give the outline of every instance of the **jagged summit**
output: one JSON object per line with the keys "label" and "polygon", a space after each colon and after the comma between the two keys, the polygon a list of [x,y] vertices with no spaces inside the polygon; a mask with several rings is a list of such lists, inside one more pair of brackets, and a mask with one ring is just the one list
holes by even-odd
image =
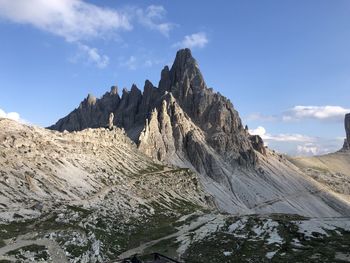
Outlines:
{"label": "jagged summit", "polygon": [[[227,98],[207,87],[197,62],[193,57],[189,49],[183,49],[178,51],[171,69],[166,66],[162,71],[158,87],[154,86],[149,80],[145,81],[143,93],[134,84],[130,90],[123,90],[121,97],[114,88],[92,104],[82,102],[78,108],[49,128],[61,131],[76,131],[91,128],[112,126],[109,122],[109,116],[113,113],[113,124],[118,127],[124,128],[127,134],[138,146],[140,150],[157,160],[179,166],[192,168],[200,174],[224,184],[230,192],[231,186],[230,177],[236,169],[254,168],[258,160],[256,149],[256,143],[252,143],[248,133],[244,128],[238,113]],[[232,198],[238,198],[229,196],[224,198],[223,203]],[[218,194],[222,191],[218,185],[216,190]]]}
{"label": "jagged summit", "polygon": [[[244,129],[238,114],[229,100],[218,93],[214,92],[206,86],[204,79],[196,61],[192,55],[190,49],[182,49],[177,52],[173,65],[170,70],[166,65],[162,71],[158,89],[149,80],[145,81],[143,93],[133,84],[130,91],[124,89],[120,98],[116,87],[112,87],[111,92],[107,92],[101,99],[94,99],[91,94],[81,103],[80,107],[49,128],[61,131],[65,130],[72,131],[88,128],[103,127],[108,123],[108,117],[111,112],[115,115],[114,125],[124,128],[132,140],[140,144],[140,134],[145,129],[146,121],[150,124],[153,110],[160,111],[167,93],[171,93],[179,109],[189,117],[185,120],[191,122],[205,133],[203,143],[207,143],[219,154],[227,155],[227,159],[231,162],[254,164],[256,158],[247,133]],[[176,150],[177,155],[181,152],[181,159],[188,160],[182,144]],[[168,123],[173,129],[185,123]],[[182,140],[186,139],[175,136],[172,140]],[[170,111],[170,117],[178,113]],[[158,153],[161,149],[155,149]],[[189,134],[182,134],[183,137]],[[162,155],[166,159],[166,155]]]}
{"label": "jagged summit", "polygon": [[[261,138],[249,134],[242,124],[239,114],[228,99],[208,88],[198,66],[189,49],[179,50],[171,68],[163,67],[158,88],[146,79],[143,93],[134,84],[130,90],[123,90],[121,97],[114,88],[92,103],[87,103],[88,98],[76,109],[49,129],[72,131],[98,127],[121,127],[143,153],[163,163],[190,168],[198,173],[205,191],[212,195],[218,208],[223,211],[231,213],[276,212],[285,212],[312,215],[331,215],[348,212],[348,208],[342,202],[338,203],[334,196],[328,196],[310,181],[300,174],[292,164],[278,155],[265,149]],[[322,193],[320,198],[308,198],[314,191]],[[302,197],[295,199],[301,191],[306,194]],[[276,200],[269,206],[271,200]]]}

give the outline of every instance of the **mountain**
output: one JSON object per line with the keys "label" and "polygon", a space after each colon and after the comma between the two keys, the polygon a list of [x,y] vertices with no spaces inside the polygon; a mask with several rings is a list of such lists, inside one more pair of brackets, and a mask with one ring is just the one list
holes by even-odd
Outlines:
{"label": "mountain", "polygon": [[[231,162],[243,162],[249,164],[253,163],[257,160],[248,136],[242,124],[237,112],[229,100],[207,87],[198,66],[189,49],[184,49],[177,52],[176,58],[170,70],[166,65],[162,71],[158,87],[154,87],[152,83],[146,80],[143,94],[134,84],[128,92],[125,88],[120,98],[117,87],[112,87],[110,92],[105,94],[100,100],[90,95],[82,102],[78,108],[49,128],[54,130],[65,131],[75,131],[89,128],[104,127],[111,112],[115,115],[114,124],[125,129],[130,138],[140,144],[140,136],[145,127],[147,122],[151,122],[155,115],[153,111],[161,112],[165,107],[182,110],[181,114],[186,114],[184,118],[200,128],[204,132],[205,140],[212,148]],[[165,149],[160,146],[153,150],[161,152],[157,158],[162,161],[166,160],[169,155],[174,153],[174,149]],[[180,144],[175,152],[185,150]],[[210,170],[205,170],[211,174],[216,171]],[[179,153],[180,160],[183,154]],[[173,143],[178,144],[179,140]],[[193,160],[192,164],[198,160]],[[173,115],[177,114],[176,110]],[[175,101],[176,105],[172,105]],[[229,154],[225,153],[229,150]]]}
{"label": "mountain", "polygon": [[198,174],[205,191],[211,195],[220,211],[232,213],[260,213],[283,212],[300,214],[310,216],[329,216],[350,214],[349,204],[336,195],[325,190],[317,182],[305,175],[295,166],[283,157],[264,147],[262,139],[257,136],[251,136],[243,125],[238,113],[228,99],[207,86],[198,66],[189,49],[178,50],[172,68],[163,67],[158,87],[146,80],[143,94],[134,84],[129,92],[124,88],[121,98],[115,86],[101,98],[97,99],[91,95],[81,102],[78,108],[49,128],[60,131],[73,131],[108,126],[109,115],[113,112],[115,125],[124,129],[129,138],[134,141],[142,152],[155,160],[177,166],[190,168]]}
{"label": "mountain", "polygon": [[[250,135],[230,101],[206,86],[198,65],[188,49],[178,51],[172,68],[163,68],[158,88],[146,80],[143,93],[134,85],[119,96],[117,86],[98,99],[90,94],[80,103],[79,107],[48,129],[22,124],[6,119],[0,119],[0,262],[118,262],[137,253],[144,262],[154,263],[152,252],[156,252],[183,262],[217,263],[222,262],[339,262],[350,257],[350,231],[349,222],[350,208],[345,181],[335,181],[337,186],[344,185],[344,191],[310,175],[309,168],[264,146],[263,140],[258,136]],[[330,161],[335,167],[340,163],[345,166],[350,151],[341,151]],[[323,175],[325,170],[321,167],[318,172]],[[344,174],[350,167],[344,166]],[[339,172],[334,172],[330,180]]]}

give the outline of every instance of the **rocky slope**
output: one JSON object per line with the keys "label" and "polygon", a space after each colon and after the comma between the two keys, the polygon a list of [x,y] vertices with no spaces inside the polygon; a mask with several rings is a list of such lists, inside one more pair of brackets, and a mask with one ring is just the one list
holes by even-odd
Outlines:
{"label": "rocky slope", "polygon": [[139,151],[134,143],[126,136],[124,131],[118,128],[107,129],[103,128],[86,130],[72,133],[52,131],[37,127],[23,125],[9,119],[0,119],[0,260],[15,261],[22,258],[25,263],[36,257],[55,262],[102,262],[116,257],[122,252],[140,243],[176,231],[175,226],[182,226],[181,222],[175,222],[185,215],[202,211],[216,211],[209,195],[204,192],[196,174],[187,169],[163,165],[155,162]]}
{"label": "rocky slope", "polygon": [[205,190],[213,196],[218,207],[223,211],[231,213],[274,212],[282,212],[324,216],[329,215],[350,214],[349,204],[330,193],[315,181],[306,176],[296,167],[284,158],[265,149],[261,137],[251,136],[243,126],[238,114],[230,101],[207,86],[196,62],[188,48],[178,51],[171,69],[164,67],[158,87],[154,87],[150,82],[146,81],[143,94],[134,84],[130,91],[124,90],[121,98],[115,87],[98,100],[90,95],[71,113],[49,128],[56,130],[79,130],[89,127],[107,126],[110,113],[114,115],[114,124],[125,129],[127,134],[137,145],[140,150],[156,160],[177,166],[190,168],[198,173]]}
{"label": "rocky slope", "polygon": [[[125,134],[123,130],[117,128],[111,129],[88,129],[81,132],[67,133],[56,132],[36,127],[28,126],[6,119],[0,119],[0,168],[1,182],[0,209],[0,219],[12,218],[15,213],[21,216],[31,213],[35,216],[42,208],[41,202],[47,206],[53,205],[58,202],[72,202],[83,203],[97,200],[108,193],[113,189],[118,205],[126,210],[120,213],[127,213],[129,204],[139,206],[152,202],[162,195],[167,196],[171,192],[172,197],[190,201],[199,204],[205,204],[205,196],[194,174],[188,175],[186,170],[160,165],[141,153]],[[174,183],[178,188],[171,187]]]}
{"label": "rocky slope", "polygon": [[[197,175],[189,170],[160,164],[141,153],[120,128],[107,129],[103,128],[91,129],[70,133],[62,133],[24,125],[5,119],[0,119],[0,262],[121,262],[116,258],[123,258],[138,253],[145,262],[152,262],[149,255],[153,252],[161,253],[184,262],[231,262],[238,258],[242,262],[271,262],[271,259],[281,262],[293,261],[300,262],[334,262],[349,258],[350,223],[345,217],[307,218],[295,215],[272,214],[264,216],[218,214],[211,204],[211,198],[202,188]],[[275,153],[266,150],[265,156],[257,152],[260,162],[266,165],[265,170],[271,170],[275,178],[268,174],[237,173],[231,178],[234,194],[251,201],[263,187],[272,197],[266,202],[262,198],[258,204],[252,203],[249,211],[243,206],[239,213],[251,212],[298,211],[303,214],[307,208],[311,214],[332,214],[331,207],[321,200],[331,200],[322,192],[311,192],[314,186],[311,179],[307,185],[294,166]],[[280,193],[274,192],[276,183],[282,187]],[[308,185],[310,192],[297,192]],[[219,190],[220,185],[213,181],[210,185],[217,185]],[[235,202],[224,198],[223,202]]]}

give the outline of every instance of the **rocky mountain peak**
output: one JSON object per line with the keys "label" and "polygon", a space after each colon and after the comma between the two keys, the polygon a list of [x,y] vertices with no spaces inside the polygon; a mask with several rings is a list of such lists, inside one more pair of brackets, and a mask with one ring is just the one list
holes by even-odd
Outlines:
{"label": "rocky mountain peak", "polygon": [[115,95],[118,94],[118,87],[116,86],[112,86],[111,89],[110,93],[111,95]]}
{"label": "rocky mountain peak", "polygon": [[185,48],[187,49],[182,49],[177,52],[173,65],[171,70],[174,71],[182,71],[182,72],[186,70],[194,67],[198,67],[197,64],[196,60],[194,59],[190,50],[191,49]]}
{"label": "rocky mountain peak", "polygon": [[346,134],[346,140],[345,138],[343,149],[346,150],[350,150],[350,113],[349,113],[345,115],[344,123]]}
{"label": "rocky mountain peak", "polygon": [[87,97],[81,102],[79,108],[89,108],[93,107],[96,103],[97,102],[97,98],[90,93],[89,93]]}
{"label": "rocky mountain peak", "polygon": [[[145,81],[144,89],[142,93],[134,83],[130,90],[124,89],[120,98],[116,87],[112,87],[111,91],[99,99],[89,97],[89,108],[85,105],[75,110],[66,117],[60,120],[49,128],[59,130],[80,130],[88,128],[115,126],[124,128],[129,137],[138,144],[140,149],[148,155],[156,159],[186,167],[191,166],[201,173],[206,174],[214,178],[220,178],[223,174],[235,169],[236,165],[254,166],[257,160],[257,152],[264,153],[263,144],[261,139],[250,140],[249,134],[245,131],[238,113],[228,99],[207,86],[197,63],[189,49],[181,49],[177,53],[171,69],[167,66],[163,68],[158,88],[153,85],[149,80]],[[115,118],[110,121],[111,112]]]}

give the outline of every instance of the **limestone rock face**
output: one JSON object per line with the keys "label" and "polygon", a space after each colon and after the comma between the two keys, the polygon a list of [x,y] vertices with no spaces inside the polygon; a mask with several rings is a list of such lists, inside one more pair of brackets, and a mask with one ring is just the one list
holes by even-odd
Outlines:
{"label": "limestone rock face", "polygon": [[261,145],[254,148],[248,134],[243,127],[240,117],[230,101],[220,94],[207,87],[199,68],[189,49],[183,49],[178,51],[171,70],[167,66],[162,70],[158,88],[153,85],[150,81],[146,80],[143,93],[134,84],[130,91],[123,89],[121,98],[115,86],[101,98],[97,99],[90,95],[82,102],[78,108],[49,128],[61,131],[66,130],[70,131],[81,130],[92,127],[104,127],[108,122],[110,114],[114,113],[113,124],[124,129],[131,139],[135,141],[143,152],[157,160],[192,168],[218,181],[222,180],[228,172],[234,170],[236,166],[253,167],[257,161],[257,155],[255,150],[263,152]]}
{"label": "limestone rock face", "polygon": [[144,94],[139,90],[136,85],[132,85],[130,92],[124,87],[121,97],[118,93],[118,88],[115,86],[112,87],[110,92],[106,92],[100,99],[97,99],[91,95],[81,102],[79,107],[53,125],[47,128],[54,130],[63,131],[79,131],[88,128],[92,128],[105,127],[106,123],[109,123],[109,117],[112,112],[114,114],[113,123],[115,125],[126,130],[130,138],[136,141],[145,123],[145,118],[154,107],[158,97],[159,90],[153,86],[151,82],[147,80],[145,83]]}
{"label": "limestone rock face", "polygon": [[249,138],[251,142],[254,149],[264,155],[266,155],[266,151],[263,140],[262,139],[259,135],[251,135]]}

